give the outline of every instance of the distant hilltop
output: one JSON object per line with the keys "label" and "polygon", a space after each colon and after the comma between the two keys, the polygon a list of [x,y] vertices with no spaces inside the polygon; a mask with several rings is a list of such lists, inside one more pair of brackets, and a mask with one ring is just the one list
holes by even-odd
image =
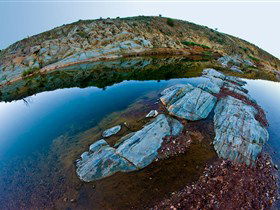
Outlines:
{"label": "distant hilltop", "polygon": [[4,84],[9,83],[32,74],[37,71],[44,72],[83,62],[91,62],[103,60],[109,60],[132,56],[163,55],[182,55],[184,56],[201,54],[215,57],[217,59],[224,56],[235,56],[235,58],[242,59],[254,63],[254,66],[262,71],[270,72],[280,78],[279,74],[280,66],[280,60],[256,46],[246,41],[218,31],[186,21],[162,17],[143,16],[125,18],[88,20],[82,20],[55,28],[51,30],[26,38],[11,45],[0,52],[0,84]]}

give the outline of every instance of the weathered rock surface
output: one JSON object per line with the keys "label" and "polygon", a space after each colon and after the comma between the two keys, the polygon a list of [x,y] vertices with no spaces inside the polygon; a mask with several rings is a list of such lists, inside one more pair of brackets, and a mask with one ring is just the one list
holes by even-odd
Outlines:
{"label": "weathered rock surface", "polygon": [[[254,65],[252,61],[244,59],[249,53],[258,56],[261,62],[263,60],[267,61],[262,63],[265,69],[279,69],[280,61],[274,57],[261,50],[255,46],[237,38],[223,34],[208,28],[199,26],[185,21],[174,20],[176,27],[170,27],[167,23],[167,19],[162,17],[142,17],[121,18],[106,20],[105,19],[80,21],[70,24],[64,25],[37,35],[24,39],[13,44],[6,49],[0,51],[0,84],[5,84],[9,81],[13,81],[19,79],[24,71],[40,68],[42,72],[64,67],[76,63],[84,62],[88,60],[97,61],[105,59],[120,58],[128,54],[136,54],[151,50],[160,54],[164,51],[168,54],[197,53],[216,50],[224,54],[239,54],[232,56],[225,56],[219,59],[222,64],[230,67],[234,65],[239,67],[240,63],[246,66]],[[197,46],[192,47],[184,45],[182,40],[190,41],[190,37],[192,41],[197,42]],[[237,48],[241,43],[244,49],[249,50],[242,52]],[[217,43],[217,34],[222,41],[223,39],[224,44]],[[208,45],[211,48],[203,49],[199,44]],[[218,53],[213,54],[218,55]]]}
{"label": "weathered rock surface", "polygon": [[163,137],[173,135],[177,135],[181,132],[183,128],[182,124],[178,121],[174,119],[165,116],[165,115],[161,114],[151,123],[147,125],[141,130],[136,132],[131,136],[124,141],[117,149],[117,153],[124,157],[131,162],[138,168],[142,168],[150,164],[157,156],[157,151],[160,147],[162,143]]}
{"label": "weathered rock surface", "polygon": [[76,171],[80,179],[87,182],[100,179],[111,175],[119,171],[123,171],[124,172],[129,171],[136,170],[135,166],[117,154],[115,149],[109,146],[105,140],[100,140],[90,146],[90,151],[86,152],[81,155],[81,159],[77,160],[77,169]]}
{"label": "weathered rock surface", "polygon": [[81,159],[77,160],[77,173],[80,179],[86,181],[90,181],[100,179],[111,175],[119,171],[126,172],[141,169],[152,163],[155,158],[157,158],[158,153],[157,151],[161,146],[164,136],[179,135],[183,128],[183,126],[179,121],[167,116],[160,114],[142,129],[134,133],[129,134],[121,139],[121,142],[117,148],[110,147],[104,139],[100,140],[91,145],[88,152],[84,152],[81,156]]}
{"label": "weathered rock surface", "polygon": [[[258,121],[255,119],[259,112],[250,104],[256,103],[250,96],[245,88],[241,87],[247,83],[236,77],[227,76],[212,69],[205,69],[203,72],[204,77],[208,78],[208,81],[197,87],[199,87],[211,93],[219,94],[218,87],[222,93],[222,96],[219,100],[214,111],[215,113],[214,118],[215,132],[216,134],[214,142],[214,147],[219,157],[249,164],[254,163],[264,144],[268,139],[268,133],[265,127]],[[242,98],[246,98],[246,103],[241,100]]]}
{"label": "weathered rock surface", "polygon": [[247,91],[243,86],[247,83],[236,77],[227,76],[213,69],[205,69],[202,76],[206,79],[196,87],[189,84],[185,85],[175,85],[164,90],[161,94],[163,95],[160,99],[167,109],[170,114],[182,118],[190,120],[199,120],[207,117],[215,105],[218,97],[218,102],[214,112],[215,138],[214,143],[214,147],[219,157],[240,162],[246,162],[248,165],[254,162],[261,151],[264,144],[268,139],[268,133],[265,127],[265,116],[263,120],[264,113],[256,103],[250,96]]}
{"label": "weathered rock surface", "polygon": [[247,59],[243,59],[240,55],[236,55],[230,56],[226,55],[218,59],[218,61],[223,67],[227,67],[231,69],[231,70],[239,73],[243,73],[241,69],[239,68],[242,67],[251,66],[255,67],[255,64],[251,61]]}
{"label": "weathered rock surface", "polygon": [[156,117],[158,114],[157,110],[151,110],[146,116],[146,118],[152,117]]}
{"label": "weathered rock surface", "polygon": [[255,118],[257,111],[255,108],[244,103],[240,100],[234,98],[230,96],[228,96],[219,101],[214,111],[215,113],[214,119],[215,131],[216,134],[214,142],[214,147],[220,157],[240,162],[245,162],[249,165],[251,163],[255,161],[258,155],[261,151],[264,144],[268,139],[268,132]]}
{"label": "weathered rock surface", "polygon": [[231,70],[238,73],[243,73],[243,71],[237,66],[233,66],[229,69]]}
{"label": "weathered rock surface", "polygon": [[115,126],[109,129],[105,130],[102,134],[103,137],[109,137],[113,135],[118,133],[121,129],[121,125],[116,125],[118,126]]}
{"label": "weathered rock surface", "polygon": [[185,85],[179,85],[173,86],[167,89],[162,92],[163,96],[160,99],[162,103],[166,106],[169,113],[170,114],[180,118],[191,120],[198,120],[206,118],[213,108],[216,102],[216,97],[205,91],[199,88],[194,87],[189,84]]}

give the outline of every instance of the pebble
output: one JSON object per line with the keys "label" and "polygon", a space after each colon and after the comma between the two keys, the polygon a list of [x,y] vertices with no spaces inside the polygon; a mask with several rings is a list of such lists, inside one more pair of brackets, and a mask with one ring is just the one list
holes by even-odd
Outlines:
{"label": "pebble", "polygon": [[277,171],[279,169],[278,166],[278,165],[275,164],[274,167]]}
{"label": "pebble", "polygon": [[76,199],[71,199],[70,202],[72,203],[76,202]]}

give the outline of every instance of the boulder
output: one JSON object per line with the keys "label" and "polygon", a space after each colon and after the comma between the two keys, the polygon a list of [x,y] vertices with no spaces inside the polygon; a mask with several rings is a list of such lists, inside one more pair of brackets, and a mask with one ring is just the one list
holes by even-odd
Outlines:
{"label": "boulder", "polygon": [[208,92],[205,91],[200,88],[196,88],[189,84],[185,85],[179,85],[173,86],[167,89],[162,92],[163,96],[160,98],[161,102],[165,105],[169,113],[170,114],[175,116],[181,118],[189,120],[198,120],[206,118],[209,114],[215,105],[217,98]]}
{"label": "boulder", "polygon": [[109,129],[105,130],[102,134],[103,137],[109,137],[118,133],[121,129],[121,125],[116,125],[118,126],[115,126]]}
{"label": "boulder", "polygon": [[254,107],[248,105],[237,99],[230,96],[227,96],[219,101],[214,111],[215,113],[214,118],[215,134],[214,147],[218,155],[223,158],[228,159],[235,161],[242,162],[246,162],[246,164],[253,164],[261,150],[265,142],[268,140],[269,136],[267,131],[255,118],[257,111]]}

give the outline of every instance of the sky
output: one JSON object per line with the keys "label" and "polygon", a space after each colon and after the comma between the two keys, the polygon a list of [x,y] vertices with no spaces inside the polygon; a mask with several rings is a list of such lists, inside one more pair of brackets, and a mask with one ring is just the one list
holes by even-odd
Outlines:
{"label": "sky", "polygon": [[107,1],[73,0],[58,0],[60,1],[46,0],[37,1],[29,0],[19,0],[15,1],[11,0],[0,0],[0,49],[4,49],[11,44],[28,36],[34,35],[64,24],[70,23],[82,19],[96,19],[100,17],[122,17],[144,15],[160,15],[190,21],[198,24],[207,26],[211,28],[218,28],[218,31],[233,35],[253,43],[280,59],[280,29],[279,25],[280,15],[280,0],[256,2],[248,0],[227,0],[222,2],[207,0],[190,1],[186,0],[169,1],[165,0],[143,0],[119,1],[115,0]]}

